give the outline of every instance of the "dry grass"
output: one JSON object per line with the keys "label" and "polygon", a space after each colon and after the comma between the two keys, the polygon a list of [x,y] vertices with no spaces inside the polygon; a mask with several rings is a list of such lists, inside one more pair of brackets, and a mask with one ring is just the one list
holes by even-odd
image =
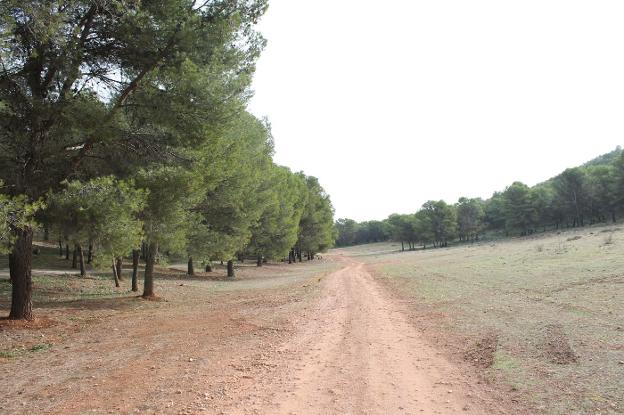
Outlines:
{"label": "dry grass", "polygon": [[624,233],[621,229],[590,228],[585,231],[565,232],[470,246],[402,253],[389,253],[394,247],[379,245],[363,248],[354,247],[343,251],[358,255],[387,283],[409,299],[417,322],[440,328],[441,344],[453,343],[455,355],[474,360],[476,366],[486,367],[485,374],[490,380],[507,385],[522,401],[531,404],[539,413],[558,414],[581,413],[622,413],[624,409],[624,338],[624,255],[620,248]]}

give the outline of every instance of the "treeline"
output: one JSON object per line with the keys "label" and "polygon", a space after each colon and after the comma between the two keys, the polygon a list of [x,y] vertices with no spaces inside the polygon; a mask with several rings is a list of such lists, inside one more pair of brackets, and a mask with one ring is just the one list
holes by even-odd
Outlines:
{"label": "treeline", "polygon": [[137,274],[139,255],[145,258],[143,297],[154,296],[154,264],[165,254],[186,254],[190,274],[200,262],[210,272],[212,261],[228,262],[228,274],[233,276],[233,259],[254,256],[259,266],[267,259],[294,261],[312,257],[333,244],[333,210],[329,197],[316,179],[274,164],[270,125],[245,111],[255,63],[266,42],[253,28],[267,7],[266,0],[233,0],[142,2],[94,1],[48,2],[28,1],[0,2],[0,146],[0,176],[3,182],[0,198],[0,249],[9,254],[12,300],[10,319],[32,319],[32,245],[35,229],[42,228],[53,240],[58,236],[59,254],[68,256],[71,250],[83,276],[86,263],[101,264],[111,269],[118,284],[121,258],[133,258],[133,290],[138,290]]}
{"label": "treeline", "polygon": [[391,240],[402,243],[403,249],[415,249],[416,245],[442,247],[453,241],[476,241],[486,232],[497,232],[507,235],[529,235],[539,231],[583,226],[603,222],[615,222],[620,215],[624,214],[624,152],[619,147],[612,152],[599,157],[580,167],[570,168],[546,182],[530,187],[520,182],[514,182],[503,191],[494,193],[488,200],[461,197],[457,203],[451,205],[443,201],[428,201],[414,214],[394,214],[382,221],[370,221],[358,223],[349,219],[338,219],[335,225],[338,234],[336,242],[337,246],[345,246]]}

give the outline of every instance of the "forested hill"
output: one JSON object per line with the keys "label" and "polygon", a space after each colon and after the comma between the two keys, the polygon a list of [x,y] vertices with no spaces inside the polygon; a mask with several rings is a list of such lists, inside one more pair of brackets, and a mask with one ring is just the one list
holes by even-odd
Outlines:
{"label": "forested hill", "polygon": [[622,151],[621,145],[616,148],[616,149],[608,153],[599,156],[587,162],[582,165],[584,167],[603,165],[609,165],[613,164]]}
{"label": "forested hill", "polygon": [[341,246],[390,240],[401,242],[406,249],[415,249],[416,245],[442,247],[456,241],[476,241],[488,232],[506,235],[524,235],[565,227],[580,227],[601,222],[616,222],[624,213],[624,153],[619,145],[615,150],[595,158],[580,166],[567,169],[555,177],[531,187],[521,182],[514,182],[502,191],[497,191],[488,199],[462,197],[456,203],[450,204],[442,200],[426,202],[418,212],[407,214],[394,214],[382,221],[370,221],[359,223],[349,219],[339,219],[335,225],[338,235],[336,245]]}
{"label": "forested hill", "polygon": [[[622,151],[621,146],[617,146],[614,150],[604,154],[598,156],[576,167],[583,168],[581,167],[604,166],[609,166],[613,164],[620,155]],[[538,184],[538,186],[546,184],[551,183],[556,180],[558,176],[557,176],[546,179],[544,182]]]}

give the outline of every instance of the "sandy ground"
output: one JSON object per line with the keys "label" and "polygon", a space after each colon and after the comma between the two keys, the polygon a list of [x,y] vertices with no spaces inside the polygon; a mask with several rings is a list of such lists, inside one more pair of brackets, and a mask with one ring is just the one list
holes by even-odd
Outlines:
{"label": "sandy ground", "polygon": [[[232,291],[212,292],[204,297],[196,295],[205,282],[192,281],[184,286],[173,280],[168,288],[176,300],[166,303],[110,310],[103,307],[87,319],[78,317],[39,331],[55,344],[50,350],[0,362],[0,389],[6,399],[0,405],[0,413],[82,414],[87,413],[258,414],[481,414],[523,413],[519,409],[501,406],[499,397],[480,380],[474,369],[450,362],[442,352],[429,345],[409,319],[401,304],[354,259],[336,256],[338,271],[327,274],[320,273],[301,278],[280,277],[280,283]],[[19,341],[20,333],[5,326],[0,333],[6,342]]]}

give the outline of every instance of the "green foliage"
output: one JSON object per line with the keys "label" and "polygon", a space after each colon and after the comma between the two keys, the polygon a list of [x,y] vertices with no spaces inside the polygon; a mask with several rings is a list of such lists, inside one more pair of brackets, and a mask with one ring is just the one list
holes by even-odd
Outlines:
{"label": "green foliage", "polygon": [[77,243],[91,242],[96,248],[95,252],[99,255],[105,255],[109,257],[116,257],[127,253],[140,245],[143,224],[138,218],[138,214],[143,211],[148,195],[147,191],[135,188],[132,181],[117,180],[113,177],[102,177],[85,182],[77,181],[65,182],[65,187],[62,191],[48,194],[49,207],[46,213],[47,220],[50,225],[56,226],[65,237]]}
{"label": "green foliage", "polygon": [[520,230],[525,235],[533,222],[533,207],[530,192],[530,188],[526,185],[520,182],[515,182],[503,192],[504,207],[505,227],[508,231]]}
{"label": "green foliage", "polygon": [[256,60],[265,42],[252,28],[267,8],[266,0],[214,0],[201,6],[189,1],[168,0],[159,2],[89,1],[51,2],[7,0],[0,3],[0,52],[3,64],[0,73],[0,140],[5,150],[0,156],[0,172],[16,194],[28,194],[32,201],[50,190],[56,190],[67,177],[91,178],[110,173],[127,175],[147,161],[169,161],[177,146],[196,147],[218,134],[224,123],[240,112],[249,95],[249,87]]}
{"label": "green foliage", "polygon": [[504,198],[502,192],[495,192],[491,198],[485,201],[484,214],[484,221],[487,227],[491,229],[503,229],[505,225],[505,203]]}
{"label": "green foliage", "polygon": [[271,199],[269,176],[272,166],[271,156],[273,151],[273,144],[268,123],[259,120],[245,111],[230,125],[221,139],[221,144],[218,149],[206,154],[203,162],[207,167],[204,171],[203,184],[200,202],[192,209],[196,215],[195,224],[187,242],[187,253],[206,259],[214,259],[229,260],[245,248],[250,241],[253,227],[257,226]]}
{"label": "green foliage", "polygon": [[462,197],[459,200],[456,206],[457,218],[457,228],[460,239],[465,240],[478,237],[479,234],[483,228],[483,220],[485,215],[484,210],[484,204],[483,200],[478,198],[474,199],[470,199]]}
{"label": "green foliage", "polygon": [[614,164],[618,157],[620,157],[622,153],[622,147],[618,145],[617,148],[612,151],[605,154],[599,156],[583,164],[583,167],[600,166],[610,166]]}
{"label": "green foliage", "polygon": [[305,205],[299,226],[297,246],[303,252],[314,254],[322,252],[334,245],[335,237],[333,223],[333,208],[329,197],[319,183],[317,178],[308,175],[305,179],[307,190]]}
{"label": "green foliage", "polygon": [[457,228],[457,217],[454,207],[441,200],[439,201],[429,201],[424,204],[420,212],[421,214],[419,218],[420,222],[420,228],[425,228],[426,232],[422,232],[429,238],[422,240],[429,240],[441,246],[445,246],[456,236]]}
{"label": "green foliage", "polygon": [[[23,195],[12,197],[0,193],[0,254],[6,254],[10,252],[12,244],[15,239],[14,230],[28,228],[34,229],[38,226],[36,215],[46,207],[41,200],[31,203],[28,201],[27,197]],[[2,183],[0,180],[0,187]]]}
{"label": "green foliage", "polygon": [[356,238],[361,243],[366,243],[379,242],[387,240],[389,236],[390,232],[390,228],[386,222],[382,221],[370,220],[372,221],[368,221],[360,223],[357,229]]}
{"label": "green foliage", "polygon": [[413,243],[421,240],[422,232],[419,228],[420,224],[419,219],[414,215],[407,215],[391,214],[386,221],[389,227],[392,240],[404,243],[407,242],[410,248],[413,248]]}
{"label": "green foliage", "polygon": [[348,246],[357,244],[359,242],[357,238],[357,232],[359,224],[355,221],[351,219],[343,218],[339,218],[334,225],[337,232],[336,245],[340,247]]}
{"label": "green foliage", "polygon": [[149,242],[155,242],[163,249],[173,252],[184,253],[186,246],[186,239],[190,229],[194,222],[190,214],[190,210],[198,201],[198,186],[202,183],[197,176],[187,169],[177,166],[164,166],[139,171],[135,179],[137,188],[147,190],[147,196],[145,204],[141,212],[141,218],[143,222],[143,232],[145,239]]}
{"label": "green foliage", "polygon": [[301,175],[292,173],[287,167],[273,166],[270,173],[265,179],[266,183],[267,202],[258,223],[253,227],[251,241],[247,249],[248,252],[257,256],[264,256],[268,258],[276,259],[285,257],[297,241],[299,226],[306,200],[306,182]]}

